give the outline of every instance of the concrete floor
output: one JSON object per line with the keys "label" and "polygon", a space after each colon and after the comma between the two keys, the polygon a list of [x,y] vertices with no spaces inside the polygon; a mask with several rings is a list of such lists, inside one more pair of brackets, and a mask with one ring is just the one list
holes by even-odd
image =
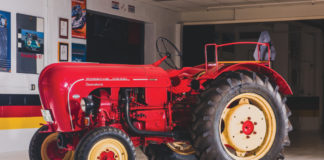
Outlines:
{"label": "concrete floor", "polygon": [[291,142],[291,146],[285,150],[286,159],[291,160],[324,160],[324,132],[318,132],[312,131],[314,132],[292,132],[290,135]]}
{"label": "concrete floor", "polygon": [[[309,132],[293,132],[290,134],[291,140],[291,146],[287,148],[285,152],[286,158],[288,160],[324,160],[324,132],[311,132],[307,131]],[[18,151],[20,152],[4,153],[0,154],[0,160],[28,160],[28,155],[27,151]],[[137,147],[137,159],[140,160],[147,160],[147,159],[143,153]]]}

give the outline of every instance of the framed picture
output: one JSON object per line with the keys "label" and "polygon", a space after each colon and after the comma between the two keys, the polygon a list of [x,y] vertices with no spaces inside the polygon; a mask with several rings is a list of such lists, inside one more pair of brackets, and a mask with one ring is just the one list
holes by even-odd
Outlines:
{"label": "framed picture", "polygon": [[8,12],[2,11],[0,9],[0,36],[0,72],[11,72],[11,20],[10,15],[12,15]]}
{"label": "framed picture", "polygon": [[72,16],[71,20],[72,26],[72,37],[75,38],[86,39],[86,0],[72,0]]}
{"label": "framed picture", "polygon": [[59,61],[68,61],[69,53],[69,44],[67,43],[59,42],[58,45],[59,45],[58,48],[58,53],[59,51],[58,55]]}
{"label": "framed picture", "polygon": [[45,43],[44,34],[44,18],[35,16],[16,13],[16,35],[17,40],[16,44],[17,48],[16,53],[16,72],[18,73],[39,74],[44,67],[44,47]]}
{"label": "framed picture", "polygon": [[59,38],[68,39],[68,19],[63,18],[59,18]]}
{"label": "framed picture", "polygon": [[72,56],[72,62],[86,62],[86,44],[79,44],[73,43],[71,44],[72,50],[71,48],[72,52],[71,50]]}

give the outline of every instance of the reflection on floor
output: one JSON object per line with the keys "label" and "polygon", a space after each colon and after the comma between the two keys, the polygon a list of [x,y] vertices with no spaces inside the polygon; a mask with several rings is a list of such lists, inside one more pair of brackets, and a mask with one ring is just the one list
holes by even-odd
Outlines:
{"label": "reflection on floor", "polygon": [[[294,132],[290,132],[290,134],[291,146],[286,148],[285,152],[285,156],[287,160],[324,160],[324,132],[314,131],[305,131],[301,132],[297,131],[292,131]],[[140,160],[145,160],[147,159],[140,149],[137,149],[137,159]]]}
{"label": "reflection on floor", "polygon": [[[286,158],[288,160],[324,160],[324,132],[299,132],[295,131],[291,133],[290,132],[291,142],[291,146],[287,148],[285,152]],[[8,153],[1,153],[0,156],[0,160],[28,160],[28,151],[18,151],[20,152]],[[147,160],[147,159],[144,154],[143,154],[139,148],[137,148],[137,160]]]}
{"label": "reflection on floor", "polygon": [[286,159],[291,160],[324,160],[324,132],[312,131],[313,132],[308,131],[300,132],[295,131],[290,133],[291,145],[290,147],[286,149],[285,153],[286,157]]}

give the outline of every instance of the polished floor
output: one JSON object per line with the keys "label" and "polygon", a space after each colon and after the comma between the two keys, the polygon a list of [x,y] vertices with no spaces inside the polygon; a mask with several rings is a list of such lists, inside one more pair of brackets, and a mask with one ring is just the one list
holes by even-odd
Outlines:
{"label": "polished floor", "polygon": [[290,134],[291,140],[291,145],[290,147],[286,149],[285,153],[286,155],[286,159],[291,160],[324,160],[324,132],[318,132],[312,131],[314,132],[293,132]]}
{"label": "polished floor", "polygon": [[[314,132],[316,131],[309,132],[311,131],[305,132],[295,132],[297,131],[290,133],[291,141],[291,146],[287,148],[285,152],[286,158],[288,160],[324,160],[324,132]],[[20,151],[18,152],[4,153],[0,154],[0,160],[28,160],[28,155],[27,151]],[[138,149],[137,150],[137,159],[140,160],[145,160],[147,159],[143,153]]]}

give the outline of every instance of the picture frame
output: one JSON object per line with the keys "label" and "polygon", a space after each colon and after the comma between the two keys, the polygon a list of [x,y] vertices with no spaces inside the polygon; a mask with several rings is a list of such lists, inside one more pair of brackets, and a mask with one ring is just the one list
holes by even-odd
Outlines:
{"label": "picture frame", "polygon": [[59,18],[59,38],[66,39],[68,39],[68,34],[69,26],[68,19],[64,18]]}
{"label": "picture frame", "polygon": [[71,20],[71,26],[72,38],[86,39],[87,23],[86,19],[87,9],[86,5],[87,0],[72,0],[71,11],[72,9]]}
{"label": "picture frame", "polygon": [[60,62],[67,62],[69,58],[69,45],[68,43],[60,42],[58,44],[58,58]]}

